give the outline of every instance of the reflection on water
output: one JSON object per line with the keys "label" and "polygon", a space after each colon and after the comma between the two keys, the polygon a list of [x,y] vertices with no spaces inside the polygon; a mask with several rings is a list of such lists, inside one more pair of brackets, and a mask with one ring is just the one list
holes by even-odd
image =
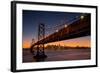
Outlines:
{"label": "reflection on water", "polygon": [[32,55],[28,49],[26,51],[24,48],[23,53],[23,62],[39,62],[43,61],[41,62],[46,61],[58,61],[71,60],[84,60],[92,58],[91,57],[91,49],[74,49],[60,50],[55,50],[57,51],[53,50],[46,50],[45,52],[47,56],[47,58],[42,59],[44,58],[38,59],[34,59],[33,55]]}
{"label": "reflection on water", "polygon": [[33,61],[37,62],[41,62],[46,60],[46,58],[42,58],[38,59],[40,58],[36,59],[33,57]]}

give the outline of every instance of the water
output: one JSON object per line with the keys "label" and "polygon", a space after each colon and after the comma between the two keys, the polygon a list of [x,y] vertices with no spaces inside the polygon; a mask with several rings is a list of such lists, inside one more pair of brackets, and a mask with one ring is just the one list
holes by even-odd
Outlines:
{"label": "water", "polygon": [[[59,61],[72,60],[82,60],[91,59],[91,49],[67,49],[65,50],[46,50],[45,53],[47,56],[47,58],[45,59],[40,60],[42,61]],[[23,49],[23,60],[24,64],[26,62],[37,62],[36,58],[35,60],[34,58],[32,54],[31,54],[29,49]]]}

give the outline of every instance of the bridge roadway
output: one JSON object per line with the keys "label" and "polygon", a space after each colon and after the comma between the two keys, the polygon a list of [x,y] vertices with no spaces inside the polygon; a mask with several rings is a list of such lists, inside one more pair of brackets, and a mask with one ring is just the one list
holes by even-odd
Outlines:
{"label": "bridge roadway", "polygon": [[77,37],[81,37],[89,35],[91,35],[91,30],[90,32],[91,28],[91,24],[90,26],[91,22],[91,19],[90,14],[86,14],[88,15],[84,16],[84,18],[81,18],[74,22],[69,25],[68,26],[61,29],[57,32],[55,32],[52,34],[51,34],[43,39],[42,39],[39,41],[35,43],[30,47],[32,47],[36,45],[49,43],[59,41],[70,39],[77,38]]}

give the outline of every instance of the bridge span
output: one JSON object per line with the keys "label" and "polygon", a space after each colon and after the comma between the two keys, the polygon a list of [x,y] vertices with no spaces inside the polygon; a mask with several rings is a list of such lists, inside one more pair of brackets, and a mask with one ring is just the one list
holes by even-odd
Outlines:
{"label": "bridge span", "polygon": [[91,34],[91,30],[90,32],[91,28],[91,24],[90,26],[91,23],[90,18],[90,14],[87,15],[83,17],[85,18],[80,18],[80,19],[74,22],[69,25],[64,27],[64,28],[61,29],[56,32],[55,32],[52,34],[51,34],[43,39],[42,39],[39,41],[38,41],[31,46],[34,46],[40,44],[44,44],[53,42],[65,40],[69,39],[73,39],[74,38],[86,36]]}

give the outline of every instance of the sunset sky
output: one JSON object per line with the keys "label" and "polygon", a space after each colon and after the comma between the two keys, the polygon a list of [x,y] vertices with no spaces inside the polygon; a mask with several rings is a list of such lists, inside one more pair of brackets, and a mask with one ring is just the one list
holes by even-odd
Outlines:
{"label": "sunset sky", "polygon": [[[60,12],[53,12],[47,11],[49,12],[45,11],[33,11],[23,10],[23,35],[22,40],[23,38],[23,42],[22,45],[23,43],[23,48],[29,48],[30,46],[30,45],[32,38],[36,39],[34,40],[37,41],[38,25],[39,23],[43,23],[47,26],[45,27],[50,27],[52,28],[56,25],[58,25],[66,22],[76,17],[81,15],[81,13],[74,13]],[[85,36],[87,37],[83,37],[72,39],[61,41],[59,42],[49,43],[49,45],[53,44],[55,45],[59,44],[63,46],[83,46],[90,47],[91,44],[90,43],[91,41],[90,36]],[[54,31],[46,30],[46,36],[49,32],[50,35],[51,32],[55,32]]]}

